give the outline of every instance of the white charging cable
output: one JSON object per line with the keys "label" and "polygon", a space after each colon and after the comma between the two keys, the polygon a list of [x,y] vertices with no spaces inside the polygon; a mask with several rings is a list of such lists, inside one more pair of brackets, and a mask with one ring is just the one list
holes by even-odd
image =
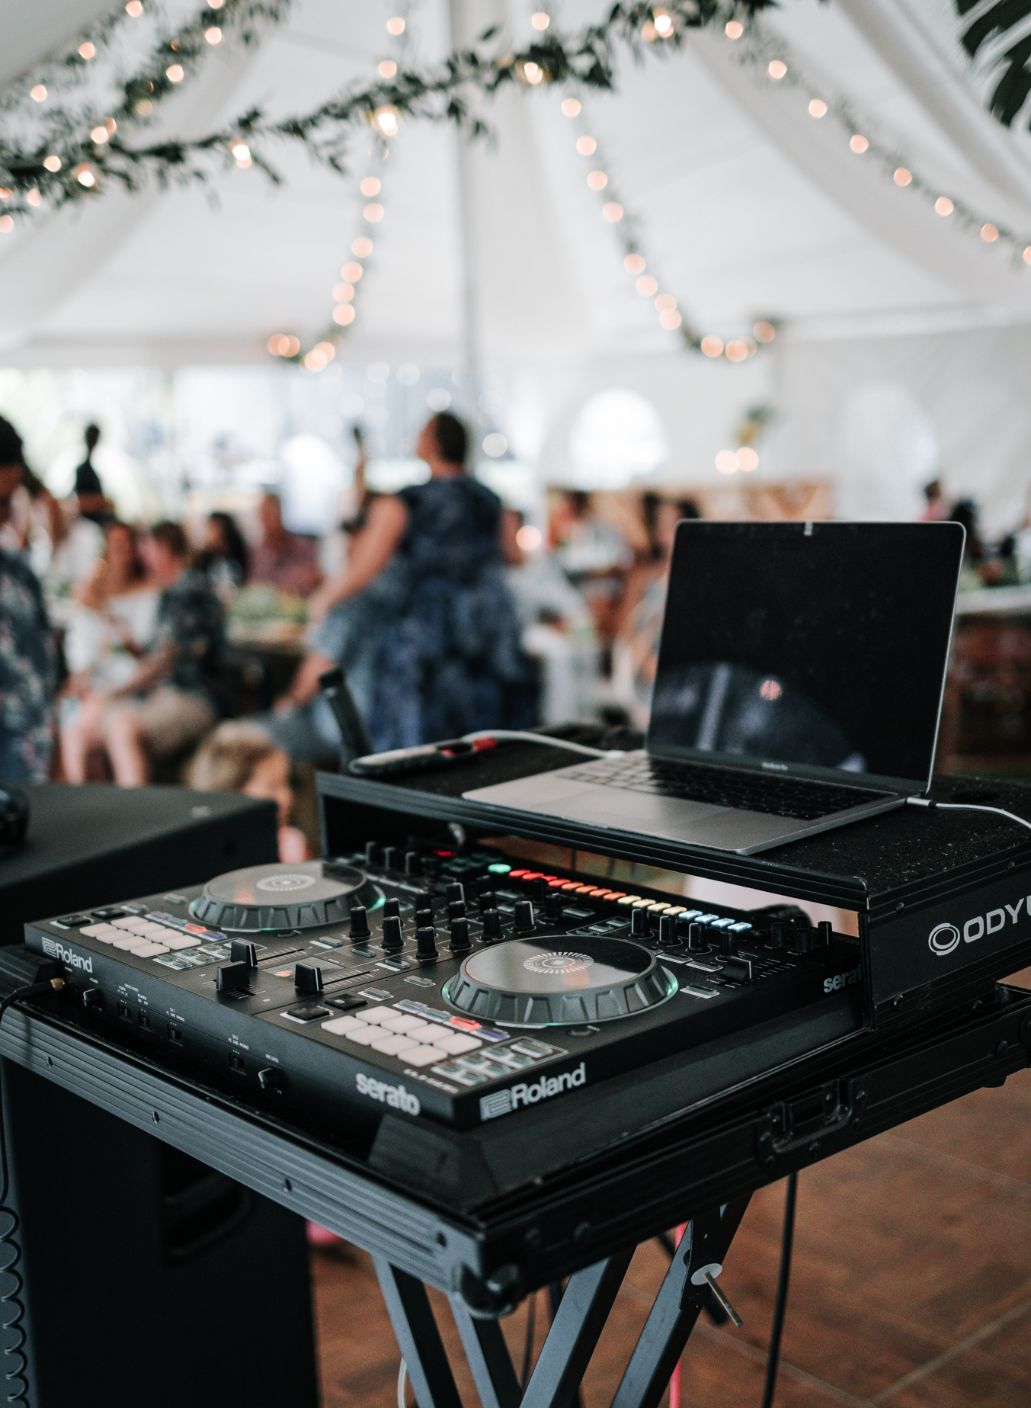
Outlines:
{"label": "white charging cable", "polygon": [[945,810],[960,810],[996,814],[1016,823],[1031,830],[1031,821],[1002,808],[988,805],[940,802],[924,797],[909,796],[906,800],[908,805]]}
{"label": "white charging cable", "polygon": [[532,732],[519,730],[491,730],[487,729],[462,735],[462,741],[471,742],[483,739],[492,739],[524,742],[559,748],[575,752],[595,758],[614,758],[624,756],[626,750],[602,750],[571,741]]}

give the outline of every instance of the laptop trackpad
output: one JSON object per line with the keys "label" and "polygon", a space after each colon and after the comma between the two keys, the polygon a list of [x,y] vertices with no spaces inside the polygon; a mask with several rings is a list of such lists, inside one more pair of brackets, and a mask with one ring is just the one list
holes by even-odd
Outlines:
{"label": "laptop trackpad", "polygon": [[465,794],[468,799],[587,821],[595,825],[635,830],[649,827],[676,828],[695,818],[708,817],[724,809],[706,803],[626,791],[556,778],[552,780],[541,778],[531,783],[526,779],[475,790]]}

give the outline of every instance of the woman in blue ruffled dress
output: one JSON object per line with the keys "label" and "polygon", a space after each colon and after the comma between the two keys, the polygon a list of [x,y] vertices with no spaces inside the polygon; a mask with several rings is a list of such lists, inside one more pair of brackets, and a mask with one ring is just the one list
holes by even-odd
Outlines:
{"label": "woman in blue ruffled dress", "polygon": [[310,611],[316,619],[365,592],[386,573],[391,584],[392,612],[377,628],[375,682],[367,722],[375,748],[399,747],[454,736],[480,728],[525,727],[534,721],[534,693],[530,668],[521,646],[518,613],[505,579],[505,566],[521,561],[514,524],[497,495],[466,473],[468,434],[458,418],[441,412],[422,427],[415,452],[430,467],[430,480],[372,500],[366,525],[354,540],[346,567],[313,598]]}

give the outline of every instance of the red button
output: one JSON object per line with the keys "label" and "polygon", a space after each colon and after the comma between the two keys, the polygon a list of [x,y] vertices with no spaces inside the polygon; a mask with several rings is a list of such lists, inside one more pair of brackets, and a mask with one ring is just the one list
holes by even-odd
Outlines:
{"label": "red button", "polygon": [[553,878],[548,880],[548,885],[550,888],[563,889],[567,889],[567,883],[561,879]]}
{"label": "red button", "polygon": [[471,1031],[479,1029],[480,1023],[472,1019],[454,1016],[448,1019],[450,1025],[466,1029]]}
{"label": "red button", "polygon": [[509,879],[521,879],[525,878],[528,872],[522,869],[512,869],[509,873]]}

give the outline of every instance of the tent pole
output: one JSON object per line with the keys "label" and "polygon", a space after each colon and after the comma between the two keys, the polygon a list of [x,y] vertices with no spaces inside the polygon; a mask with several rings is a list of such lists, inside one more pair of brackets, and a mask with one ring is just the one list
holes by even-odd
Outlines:
{"label": "tent pole", "polygon": [[[474,467],[477,461],[482,428],[482,372],[479,333],[479,307],[478,250],[474,220],[471,157],[468,141],[460,129],[456,129],[456,169],[459,223],[459,244],[461,263],[462,356],[459,383],[463,408],[469,422],[473,445],[470,464]],[[450,37],[453,49],[458,50],[463,44],[463,35],[468,27],[464,22],[467,11],[463,0],[449,0]]]}

